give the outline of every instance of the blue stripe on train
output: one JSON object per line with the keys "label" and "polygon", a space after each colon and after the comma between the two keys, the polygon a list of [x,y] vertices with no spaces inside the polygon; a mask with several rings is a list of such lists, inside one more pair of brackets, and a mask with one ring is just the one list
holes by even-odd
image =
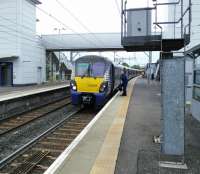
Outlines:
{"label": "blue stripe on train", "polygon": [[[101,106],[105,103],[106,99],[106,94],[104,93],[92,93],[92,94],[95,98],[95,106]],[[71,90],[71,97],[72,103],[73,105],[77,105],[81,104],[81,97],[83,93],[82,93],[75,91]]]}
{"label": "blue stripe on train", "polygon": [[101,106],[105,103],[106,99],[106,97],[105,93],[97,93],[99,94],[94,94],[95,96],[95,106]]}
{"label": "blue stripe on train", "polygon": [[81,93],[77,92],[73,90],[71,90],[71,97],[72,103],[73,105],[77,105],[81,104]]}

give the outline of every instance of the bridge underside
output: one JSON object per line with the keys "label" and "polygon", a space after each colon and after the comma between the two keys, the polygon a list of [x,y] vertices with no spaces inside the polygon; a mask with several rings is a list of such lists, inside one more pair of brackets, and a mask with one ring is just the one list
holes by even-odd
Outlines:
{"label": "bridge underside", "polygon": [[42,37],[41,37],[43,44],[48,51],[123,51],[124,49],[121,44],[121,33],[93,33],[91,34],[86,33],[82,34],[70,34],[42,35]]}

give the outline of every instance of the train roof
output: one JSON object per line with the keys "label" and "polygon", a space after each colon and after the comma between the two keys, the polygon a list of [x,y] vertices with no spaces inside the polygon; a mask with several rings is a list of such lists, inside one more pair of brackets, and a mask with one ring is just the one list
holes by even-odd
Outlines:
{"label": "train roof", "polygon": [[132,68],[119,64],[114,64],[115,67],[118,67],[124,69],[125,68],[127,70],[142,71],[143,71],[143,70]]}
{"label": "train roof", "polygon": [[107,58],[102,56],[92,55],[87,55],[85,56],[79,57],[79,58],[75,60],[75,62],[81,60],[89,60],[87,59],[94,60],[101,59],[107,62],[112,63],[112,61],[111,61]]}

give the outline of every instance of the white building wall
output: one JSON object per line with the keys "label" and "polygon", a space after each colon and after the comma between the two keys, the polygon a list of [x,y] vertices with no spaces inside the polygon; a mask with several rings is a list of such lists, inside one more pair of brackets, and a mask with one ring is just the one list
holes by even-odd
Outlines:
{"label": "white building wall", "polygon": [[6,10],[0,10],[0,19],[2,26],[0,23],[0,59],[7,57],[15,56],[19,58],[13,60],[13,84],[16,85],[34,84],[39,83],[46,81],[46,60],[45,49],[41,43],[41,39],[36,37],[36,10],[35,5],[32,1],[28,0],[0,0],[0,7]]}
{"label": "white building wall", "polygon": [[[192,15],[191,32],[191,41],[189,45],[187,47],[186,45],[186,50],[188,50],[193,47],[199,44],[200,42],[200,9],[199,11],[200,5],[199,0],[192,0]],[[176,7],[174,6],[169,6],[168,19],[170,21],[176,21],[180,18],[181,14],[181,9],[180,5],[176,5]],[[167,34],[169,38],[170,37],[173,38],[174,32],[173,34],[174,28],[174,26],[172,25],[168,25],[168,30]],[[181,33],[180,27],[180,23],[178,24],[176,24],[175,31],[176,34],[175,34],[177,38],[180,37],[180,31]],[[184,5],[183,8],[183,12],[185,11],[189,4],[189,0],[183,0]],[[188,13],[187,13],[184,18],[184,26],[188,24]],[[176,0],[168,0],[168,2],[176,2]],[[186,28],[186,33],[188,33],[188,28]],[[176,13],[176,15],[174,15],[174,9]]]}
{"label": "white building wall", "polygon": [[191,32],[191,40],[190,44],[186,47],[187,50],[199,44],[200,44],[200,9],[199,11],[200,5],[199,0],[192,0],[192,17]]}
{"label": "white building wall", "polygon": [[[189,45],[187,47],[186,45],[186,50],[188,50],[194,47],[195,46],[200,44],[200,9],[199,11],[200,5],[199,0],[192,0],[192,16],[191,33],[191,41]],[[200,101],[197,100],[193,98],[192,103],[192,115],[197,119],[200,121]],[[193,67],[197,69],[198,69],[197,67]],[[197,66],[197,61],[196,64]],[[198,68],[200,69],[200,67]]]}
{"label": "white building wall", "polygon": [[[185,47],[186,51],[200,44],[200,9],[199,11],[200,5],[199,0],[192,0],[192,15],[191,28],[190,43]],[[186,94],[188,94],[186,97],[188,100],[192,102],[192,106],[191,108],[192,114],[196,119],[200,120],[200,102],[193,97],[194,88],[193,79],[193,74],[194,73],[190,74],[190,83],[192,83],[192,85],[193,89],[189,89],[189,87],[186,91]],[[169,11],[168,15],[169,19],[173,19],[173,8],[171,7],[169,7]],[[184,0],[184,11],[188,6],[189,0]],[[185,16],[184,20],[184,24],[185,26],[188,22],[188,20]],[[180,9],[181,8],[177,9],[177,14],[179,14],[181,13]],[[168,29],[171,31],[168,33],[172,35],[172,28]],[[169,2],[175,2],[175,0],[169,0]],[[195,68],[196,67],[192,67],[192,73]],[[176,20],[178,20],[178,17],[176,17]],[[186,76],[188,72],[186,70]],[[183,48],[182,50],[179,51],[183,51]],[[178,35],[177,32],[176,35]],[[197,61],[196,64],[198,64]],[[197,66],[196,69],[198,69]],[[176,15],[179,16],[181,15]],[[191,99],[192,97],[192,101]],[[188,32],[188,29],[187,30]],[[191,81],[192,79],[192,82]]]}
{"label": "white building wall", "polygon": [[18,10],[18,1],[20,0],[1,0],[0,3],[0,58],[2,57],[19,56],[19,51],[20,47],[19,42],[19,32],[17,27],[17,23],[19,19],[19,16],[17,12]]}
{"label": "white building wall", "polygon": [[[174,22],[178,21],[181,17],[181,3],[180,3],[176,5],[169,5],[168,8],[168,21],[170,22]],[[179,23],[173,24],[168,24],[167,27],[167,32],[166,36],[169,38],[181,38],[181,20]],[[183,26],[186,26],[188,24],[189,20],[189,12],[187,12],[185,16],[183,17],[184,23],[183,21]],[[185,11],[187,7],[188,9],[189,1],[189,0],[183,0],[183,14]],[[168,0],[168,2],[173,3],[173,2],[177,2],[179,0]],[[182,30],[183,34],[184,34],[184,29]]]}

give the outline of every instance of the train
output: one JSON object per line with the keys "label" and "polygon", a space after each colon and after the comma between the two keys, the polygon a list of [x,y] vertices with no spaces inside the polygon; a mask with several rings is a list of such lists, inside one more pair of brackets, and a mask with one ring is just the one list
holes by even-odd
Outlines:
{"label": "train", "polygon": [[[95,108],[99,108],[104,105],[108,98],[112,95],[114,91],[118,89],[121,83],[121,79],[120,79],[122,72],[125,67],[121,65],[116,65],[111,61],[108,58],[100,56],[94,55],[86,55],[88,56],[83,56],[76,59],[73,65],[72,73],[71,77],[70,86],[71,96],[71,100],[73,105],[94,105]],[[142,71],[137,69],[127,68],[126,66],[126,71],[128,79],[130,79],[139,75]]]}

